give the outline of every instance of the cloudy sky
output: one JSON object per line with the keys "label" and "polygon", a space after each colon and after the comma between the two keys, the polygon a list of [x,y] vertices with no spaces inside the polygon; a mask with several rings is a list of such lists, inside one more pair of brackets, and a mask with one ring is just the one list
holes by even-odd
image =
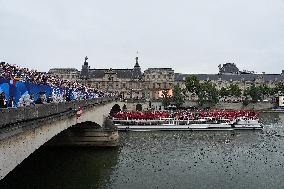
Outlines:
{"label": "cloudy sky", "polygon": [[218,65],[227,62],[235,62],[240,69],[254,70],[258,72],[275,73],[280,73],[284,66],[284,0],[150,0],[50,0],[46,1],[40,0],[0,0],[0,61],[4,61],[24,67],[35,68],[41,71],[47,71],[51,68],[58,67],[73,67],[80,69],[85,56],[89,56],[89,63],[92,68],[132,68],[135,63],[136,50],[139,50],[140,64],[143,70],[149,67],[172,67],[176,72],[189,73],[218,73]]}

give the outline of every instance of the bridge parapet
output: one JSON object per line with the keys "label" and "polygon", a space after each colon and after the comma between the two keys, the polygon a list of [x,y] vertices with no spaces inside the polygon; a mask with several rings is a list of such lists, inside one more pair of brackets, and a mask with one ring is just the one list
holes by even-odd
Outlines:
{"label": "bridge parapet", "polygon": [[83,109],[87,109],[99,104],[106,102],[112,101],[116,99],[115,97],[104,97],[102,98],[98,98],[90,100],[73,101],[60,103],[51,103],[32,106],[15,108],[0,109],[0,128],[6,127],[6,126],[38,119],[53,116],[51,115],[56,115],[68,112],[73,110],[74,112],[79,108],[77,107],[82,107]]}

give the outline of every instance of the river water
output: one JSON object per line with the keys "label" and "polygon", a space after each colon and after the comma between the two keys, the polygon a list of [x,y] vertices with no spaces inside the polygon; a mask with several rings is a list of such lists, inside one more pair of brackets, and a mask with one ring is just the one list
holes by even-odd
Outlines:
{"label": "river water", "polygon": [[24,161],[0,182],[0,188],[69,188],[79,189],[84,188],[112,188],[116,189],[165,188],[284,188],[284,114],[261,114],[261,122],[265,125],[263,131],[204,131],[196,132],[186,131],[154,132],[120,132],[120,147],[113,149],[67,148],[42,147]]}

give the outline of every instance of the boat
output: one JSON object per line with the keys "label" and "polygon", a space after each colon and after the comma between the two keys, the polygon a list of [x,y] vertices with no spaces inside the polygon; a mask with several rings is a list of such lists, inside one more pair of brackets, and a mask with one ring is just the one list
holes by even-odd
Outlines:
{"label": "boat", "polygon": [[258,119],[247,119],[241,118],[234,120],[225,119],[203,118],[195,120],[181,120],[173,118],[162,118],[154,120],[141,120],[137,119],[131,120],[127,119],[125,120],[112,118],[114,123],[120,131],[136,131],[159,130],[163,130],[167,131],[172,130],[188,130],[192,131],[199,130],[252,130],[260,130],[263,128]]}
{"label": "boat", "polygon": [[198,111],[194,112],[188,111],[181,111],[171,112],[167,111],[143,112],[118,112],[112,116],[112,120],[119,130],[259,130],[263,129],[262,125],[259,123],[258,114],[257,112],[246,110],[211,110],[209,111]]}
{"label": "boat", "polygon": [[235,129],[262,129],[262,125],[259,123],[259,119],[250,119],[243,117],[241,118],[239,118],[237,119],[235,124],[233,125]]}

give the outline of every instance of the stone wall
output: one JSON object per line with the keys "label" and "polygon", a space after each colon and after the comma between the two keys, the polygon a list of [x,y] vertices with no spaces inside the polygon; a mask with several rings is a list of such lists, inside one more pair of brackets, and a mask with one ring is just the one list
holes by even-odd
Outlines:
{"label": "stone wall", "polygon": [[224,109],[229,109],[238,110],[242,109],[249,110],[266,110],[272,108],[274,105],[269,102],[265,102],[251,103],[246,106],[242,106],[244,105],[240,102],[241,103],[233,103],[221,102],[223,103],[219,103],[213,108]]}

